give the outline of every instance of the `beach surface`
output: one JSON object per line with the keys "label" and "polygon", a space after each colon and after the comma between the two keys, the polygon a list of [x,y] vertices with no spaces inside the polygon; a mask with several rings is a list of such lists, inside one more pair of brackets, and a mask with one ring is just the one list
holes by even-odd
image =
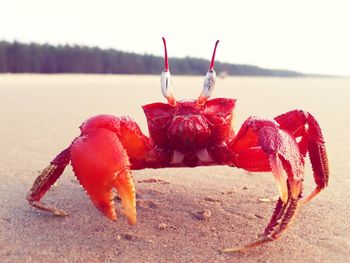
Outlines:
{"label": "beach surface", "polygon": [[[56,185],[50,189],[44,197],[45,201],[68,212],[68,218],[57,217],[31,208],[24,197],[43,168],[79,134],[79,125],[89,117],[102,113],[131,116],[148,135],[147,128],[141,105],[165,100],[161,95],[159,76],[69,75],[5,75],[0,76],[0,262],[236,262],[350,262],[350,163],[348,159],[350,155],[350,78],[257,78],[229,77],[217,80],[214,97],[237,98],[234,126],[237,132],[244,120],[250,116],[271,118],[293,109],[301,109],[311,112],[320,123],[326,140],[331,172],[329,187],[307,205],[301,208],[292,225],[279,240],[248,251],[244,253],[222,254],[219,249],[244,245],[256,239],[268,223],[275,206],[275,202],[261,203],[258,198],[278,195],[277,186],[271,173],[249,173],[243,170],[221,166],[148,170],[133,171],[138,200],[138,224],[129,227],[117,201],[118,222],[110,221],[96,210],[68,166]],[[173,76],[174,91],[179,99],[196,99],[201,92],[204,77]],[[307,158],[305,172],[305,195],[313,191],[314,183],[310,164]],[[204,211],[210,211],[211,216],[203,220],[197,215]]]}

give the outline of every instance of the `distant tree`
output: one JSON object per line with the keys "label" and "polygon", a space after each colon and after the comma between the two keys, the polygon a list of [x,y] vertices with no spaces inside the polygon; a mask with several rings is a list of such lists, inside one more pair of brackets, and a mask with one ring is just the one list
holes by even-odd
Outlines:
{"label": "distant tree", "polygon": [[[10,42],[0,41],[0,72],[25,73],[87,73],[110,74],[159,74],[163,69],[163,58],[147,54],[143,55],[118,51],[113,49],[101,49],[97,47],[62,45],[54,46],[46,44],[42,45],[33,43],[27,44],[16,42],[8,43]],[[297,72],[282,70],[271,70],[249,65],[241,65],[216,62],[216,70],[219,72],[223,71],[230,75],[274,76],[302,76],[302,74]],[[172,74],[199,75],[204,75],[208,69],[209,61],[196,58],[186,57],[184,58],[172,58],[169,60]]]}
{"label": "distant tree", "polygon": [[1,41],[0,44],[0,73],[3,73],[8,71],[7,60],[7,48],[9,44],[6,42]]}

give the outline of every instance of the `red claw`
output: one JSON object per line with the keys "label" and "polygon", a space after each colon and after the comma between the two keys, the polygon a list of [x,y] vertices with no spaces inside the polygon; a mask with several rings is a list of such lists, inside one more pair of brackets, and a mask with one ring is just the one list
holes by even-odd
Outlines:
{"label": "red claw", "polygon": [[[98,129],[82,135],[73,142],[71,148],[71,160],[74,172],[80,182],[91,198],[95,206],[104,214],[109,218],[113,220],[118,219],[114,207],[112,188],[119,184],[120,177],[124,177],[123,174],[129,169],[130,165],[127,154],[116,134],[112,131],[105,129]],[[127,203],[131,202],[134,203],[134,212],[127,215],[130,221],[136,221],[136,215],[135,200],[126,200]],[[131,197],[134,191],[131,178],[130,179],[131,182],[129,188]]]}

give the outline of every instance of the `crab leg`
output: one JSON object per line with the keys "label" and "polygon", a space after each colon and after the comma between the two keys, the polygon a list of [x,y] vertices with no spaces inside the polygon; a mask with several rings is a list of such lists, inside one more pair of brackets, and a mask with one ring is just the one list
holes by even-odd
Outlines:
{"label": "crab leg", "polygon": [[[249,244],[242,247],[228,248],[221,251],[226,253],[233,252],[241,252],[274,240],[278,239],[291,223],[297,212],[297,208],[299,207],[299,200],[301,197],[301,181],[295,181],[289,178],[286,180],[282,175],[283,169],[287,170],[288,168],[283,166],[281,160],[272,153],[265,161],[263,160],[258,163],[262,166],[249,166],[238,166],[250,171],[267,171],[268,159],[269,161],[270,168],[277,182],[278,188],[280,193],[280,197],[277,202],[274,212],[269,223],[262,234],[259,239]],[[253,159],[253,154],[249,159],[246,154],[248,151],[243,154],[238,156],[237,160],[245,159],[249,164],[249,160],[252,164],[258,164]],[[293,185],[293,188],[290,186]]]}
{"label": "crab leg", "polygon": [[[249,171],[272,171],[278,185],[280,196],[273,214],[269,223],[264,232],[259,239],[245,246],[237,248],[230,248],[222,250],[224,252],[231,252],[242,251],[278,239],[287,228],[296,214],[301,194],[301,183],[303,176],[303,166],[302,155],[300,154],[298,146],[291,136],[278,128],[278,124],[273,121],[263,120],[255,118],[251,118],[246,121],[230,146],[232,151],[236,153],[234,163],[237,167],[245,169]],[[282,174],[284,169],[287,176],[287,181]]]}
{"label": "crab leg", "polygon": [[246,170],[256,172],[265,172],[272,171],[277,183],[281,200],[286,203],[288,195],[287,184],[282,174],[284,169],[288,177],[288,181],[293,197],[296,198],[299,194],[304,171],[303,170],[304,166],[303,157],[300,153],[298,146],[294,139],[286,132],[279,129],[278,125],[275,121],[267,120],[252,117],[245,121],[237,135],[229,147],[234,154],[235,152],[235,157],[233,161],[233,165]]}
{"label": "crab leg", "polygon": [[280,197],[277,203],[275,209],[269,224],[265,229],[263,234],[261,234],[259,239],[253,242],[242,247],[238,247],[228,248],[221,250],[221,252],[226,253],[239,252],[243,252],[247,250],[264,244],[272,241],[278,239],[281,235],[287,228],[297,213],[300,203],[299,204],[300,195],[298,198],[294,198],[290,196],[285,204]]}
{"label": "crab leg", "polygon": [[60,216],[64,216],[69,215],[63,211],[41,201],[40,200],[51,186],[56,182],[59,177],[63,172],[65,168],[68,164],[70,160],[70,147],[64,150],[51,161],[50,165],[44,169],[34,182],[32,187],[28,193],[26,197],[30,205],[44,211],[52,212],[54,214]]}
{"label": "crab leg", "polygon": [[326,151],[324,139],[319,125],[315,118],[310,113],[299,110],[294,110],[281,115],[274,119],[279,123],[281,129],[283,129],[287,131],[295,137],[301,137],[299,144],[300,151],[305,158],[307,152],[309,153],[309,157],[312,165],[313,173],[316,187],[312,193],[303,200],[304,204],[311,200],[317,195],[328,185],[329,175],[329,170],[328,159]]}

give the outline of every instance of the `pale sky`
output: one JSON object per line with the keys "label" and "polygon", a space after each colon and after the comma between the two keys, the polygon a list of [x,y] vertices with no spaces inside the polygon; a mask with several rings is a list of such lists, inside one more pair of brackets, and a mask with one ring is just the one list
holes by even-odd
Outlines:
{"label": "pale sky", "polygon": [[350,76],[350,0],[244,0],[240,1],[228,0],[194,1],[186,0],[167,1],[153,0],[99,0],[0,0],[0,40],[60,44],[80,44],[105,48],[114,48],[125,51],[163,55],[161,36],[167,37],[169,57],[180,57],[189,56],[210,59],[215,40],[220,39],[217,55],[217,60],[224,62],[257,65],[263,67],[295,70],[307,73],[346,75]]}

